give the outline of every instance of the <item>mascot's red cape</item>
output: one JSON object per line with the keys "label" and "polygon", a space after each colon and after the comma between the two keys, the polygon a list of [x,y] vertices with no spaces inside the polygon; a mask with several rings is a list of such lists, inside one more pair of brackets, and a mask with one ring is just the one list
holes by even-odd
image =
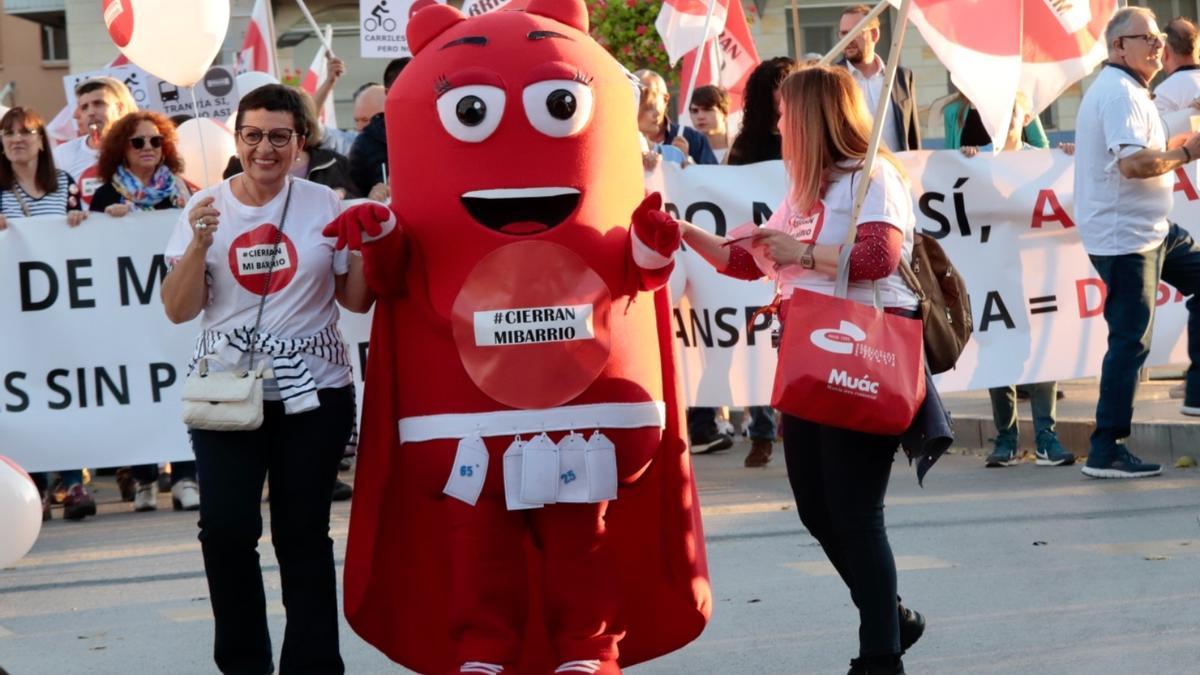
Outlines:
{"label": "mascot's red cape", "polygon": [[[687,451],[665,285],[679,230],[644,193],[636,124],[636,90],[621,68],[588,34],[587,10],[582,0],[532,0],[469,20],[454,8],[439,4],[418,10],[407,31],[414,57],[389,92],[386,113],[395,226],[361,245],[369,284],[377,297],[368,364],[358,468],[345,570],[345,613],[354,630],[394,660],[418,672],[608,672],[676,650],[698,636],[710,615],[711,601],[698,505]],[[557,444],[570,432],[602,433],[615,447],[619,491],[616,500],[508,511],[503,454],[517,436],[531,441],[540,427]],[[460,441],[478,425],[486,447],[482,493],[474,506],[443,493],[451,473],[469,483],[473,468],[459,465]]]}

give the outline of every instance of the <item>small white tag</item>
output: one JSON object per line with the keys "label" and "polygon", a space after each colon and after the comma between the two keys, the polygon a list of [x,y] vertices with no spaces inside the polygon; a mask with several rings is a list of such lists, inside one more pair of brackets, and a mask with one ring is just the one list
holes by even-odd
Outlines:
{"label": "small white tag", "polygon": [[503,456],[503,470],[507,510],[519,510],[541,508],[540,504],[522,502],[520,497],[521,487],[522,466],[524,441],[517,437],[506,450]]}
{"label": "small white tag", "polygon": [[539,504],[551,504],[556,502],[559,471],[559,459],[558,446],[543,432],[527,442],[522,450],[522,463],[520,497],[523,502]]}
{"label": "small white tag", "polygon": [[480,436],[476,435],[460,440],[450,475],[443,492],[448,495],[473,506],[476,504],[484,485],[489,461],[489,456],[484,442]]}
{"label": "small white tag", "polygon": [[586,450],[586,459],[588,482],[588,502],[593,503],[617,499],[618,489],[617,464],[615,454],[615,446],[610,439],[597,430],[587,441]]}
{"label": "small white tag", "polygon": [[594,339],[593,306],[589,304],[578,305],[520,308],[480,311],[474,312],[474,326],[476,345],[480,347],[563,342]]}
{"label": "small white tag", "polygon": [[571,432],[558,443],[559,457],[559,478],[557,496],[557,502],[580,503],[587,503],[589,499],[588,474],[586,457],[587,441],[583,435]]}

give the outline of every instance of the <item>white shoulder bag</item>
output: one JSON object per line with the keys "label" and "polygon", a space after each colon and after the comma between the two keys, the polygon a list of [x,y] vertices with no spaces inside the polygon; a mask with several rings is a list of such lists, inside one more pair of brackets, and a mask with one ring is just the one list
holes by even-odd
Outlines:
{"label": "white shoulder bag", "polygon": [[263,422],[263,380],[269,373],[261,362],[255,363],[257,337],[278,249],[282,240],[284,224],[290,202],[292,182],[289,178],[287,193],[259,305],[254,329],[250,336],[249,367],[240,371],[209,371],[209,361],[216,355],[204,354],[198,359],[194,370],[185,380],[182,392],[182,420],[189,428],[216,431],[238,431],[259,429]]}

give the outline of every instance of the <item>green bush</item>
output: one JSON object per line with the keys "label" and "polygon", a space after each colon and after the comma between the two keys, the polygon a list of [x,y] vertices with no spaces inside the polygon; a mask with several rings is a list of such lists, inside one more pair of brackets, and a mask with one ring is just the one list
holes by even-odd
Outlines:
{"label": "green bush", "polygon": [[592,36],[626,67],[633,71],[643,68],[651,69],[663,75],[673,89],[678,83],[678,72],[671,68],[661,38],[655,28],[654,23],[661,9],[662,0],[588,0]]}

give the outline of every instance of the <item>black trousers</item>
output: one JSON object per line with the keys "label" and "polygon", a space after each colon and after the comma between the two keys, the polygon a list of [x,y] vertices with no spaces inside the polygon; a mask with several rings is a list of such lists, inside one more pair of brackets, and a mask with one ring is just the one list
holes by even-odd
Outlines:
{"label": "black trousers", "polygon": [[892,655],[900,653],[896,566],[884,524],[884,500],[894,455],[899,443],[896,437],[877,436],[821,425],[784,414],[782,426],[784,451],[789,479],[802,523],[818,542],[850,591],[852,600],[860,614],[860,656]]}
{"label": "black trousers", "polygon": [[279,564],[286,623],[280,666],[281,673],[343,674],[344,667],[339,651],[337,593],[332,541],[329,535],[330,499],[339,464],[353,423],[353,387],[319,390],[320,408],[302,413],[285,416],[282,402],[266,401],[264,423],[258,430],[233,432],[191,430],[201,494],[199,535],[215,621],[214,658],[221,673],[262,675],[273,672],[272,648],[267,625],[265,596],[257,546],[262,531],[261,502],[264,479],[269,486],[272,541]]}

